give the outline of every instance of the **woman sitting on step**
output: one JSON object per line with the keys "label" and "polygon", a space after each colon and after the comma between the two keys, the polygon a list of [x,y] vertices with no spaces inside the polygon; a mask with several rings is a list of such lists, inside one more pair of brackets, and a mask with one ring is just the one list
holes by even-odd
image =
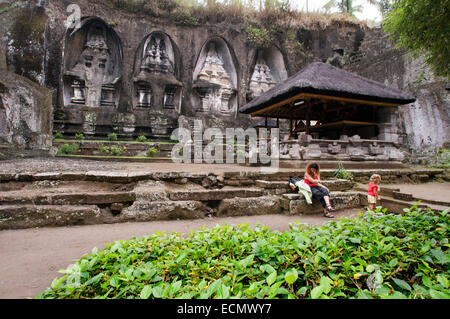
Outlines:
{"label": "woman sitting on step", "polygon": [[307,164],[305,171],[305,175],[304,182],[310,186],[312,197],[319,200],[324,210],[324,216],[330,218],[334,218],[334,215],[330,214],[336,210],[330,204],[329,192],[328,188],[321,184],[320,175],[320,167],[318,163],[314,162],[311,162]]}

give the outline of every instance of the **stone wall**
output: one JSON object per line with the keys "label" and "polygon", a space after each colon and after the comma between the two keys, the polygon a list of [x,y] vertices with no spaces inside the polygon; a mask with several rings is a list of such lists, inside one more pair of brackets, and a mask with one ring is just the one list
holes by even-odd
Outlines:
{"label": "stone wall", "polygon": [[[434,78],[428,70],[423,68],[420,61],[411,59],[403,52],[395,49],[381,29],[370,29],[359,23],[333,22],[308,28],[279,30],[276,41],[268,48],[258,48],[249,43],[247,31],[242,23],[224,23],[197,25],[181,25],[165,18],[132,13],[115,9],[106,1],[77,0],[84,20],[80,26],[67,30],[66,23],[69,14],[66,10],[70,2],[65,0],[27,1],[1,0],[0,7],[0,43],[6,56],[8,75],[2,79],[0,106],[1,135],[5,143],[47,149],[52,130],[72,136],[77,132],[101,135],[114,131],[123,137],[134,138],[140,134],[155,138],[167,137],[176,126],[192,126],[193,119],[202,118],[203,127],[249,127],[256,121],[237,111],[247,101],[314,61],[323,61],[398,88],[414,92],[417,97],[416,103],[395,109],[378,111],[378,139],[392,142],[416,152],[432,152],[449,140],[449,97],[442,79]],[[91,78],[85,66],[97,62],[97,67],[101,76]],[[45,87],[56,91],[53,104],[48,91]],[[53,108],[53,126],[48,113]],[[301,43],[301,49],[292,50],[296,43]],[[45,131],[41,137],[28,137]],[[16,73],[30,80],[18,79]]]}
{"label": "stone wall", "polygon": [[450,140],[450,91],[445,89],[446,85],[445,79],[435,77],[421,58],[415,59],[409,56],[407,52],[396,49],[389,39],[389,35],[385,34],[381,28],[375,28],[367,31],[359,49],[355,55],[350,57],[345,67],[350,71],[383,83],[389,86],[412,92],[418,100],[414,103],[408,104],[380,115],[380,119],[384,122],[390,122],[390,125],[382,127],[386,136],[396,134],[404,145],[409,148],[412,154],[423,155],[433,155],[438,148],[445,147],[445,143]]}
{"label": "stone wall", "polygon": [[1,76],[0,81],[0,159],[15,154],[35,155],[48,152],[52,145],[52,103],[54,90],[45,88],[22,76],[7,70],[5,54],[4,50],[0,45],[0,72]]}
{"label": "stone wall", "polygon": [[[248,116],[239,113],[238,109],[250,99],[296,72],[310,62],[317,60],[325,61],[333,58],[336,52],[351,54],[357,49],[364,33],[364,26],[350,22],[340,23],[336,21],[323,26],[317,25],[310,30],[299,29],[293,33],[288,30],[279,30],[276,41],[266,48],[252,46],[248,40],[248,35],[243,23],[222,23],[191,26],[178,24],[165,18],[131,13],[115,9],[108,1],[77,0],[83,19],[80,25],[66,31],[66,22],[69,15],[77,12],[67,12],[68,1],[60,0],[36,1],[17,1],[17,7],[0,16],[4,33],[2,40],[5,47],[14,42],[16,51],[25,45],[16,41],[12,26],[25,10],[39,10],[39,19],[29,28],[39,33],[33,44],[34,52],[24,51],[24,58],[35,56],[34,73],[22,75],[44,86],[55,89],[57,95],[54,107],[54,130],[72,136],[78,132],[101,135],[114,131],[120,136],[132,138],[142,134],[151,137],[167,137],[182,119],[183,125],[191,125],[194,118],[202,118],[204,127],[248,127],[254,123]],[[12,53],[8,51],[8,67],[15,72],[21,71],[17,60],[10,57]],[[302,54],[291,48],[296,42],[304,44]],[[7,5],[12,5],[14,1],[6,1]]]}

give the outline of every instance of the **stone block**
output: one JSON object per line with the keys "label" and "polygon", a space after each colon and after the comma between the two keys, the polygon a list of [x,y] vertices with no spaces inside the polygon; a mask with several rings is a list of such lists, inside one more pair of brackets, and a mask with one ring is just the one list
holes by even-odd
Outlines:
{"label": "stone block", "polygon": [[328,147],[328,152],[332,154],[340,154],[341,152],[341,145],[335,142],[333,144],[329,144]]}
{"label": "stone block", "polygon": [[392,194],[393,198],[405,201],[412,201],[413,199],[413,198],[412,194],[403,193],[398,191],[393,191]]}
{"label": "stone block", "polygon": [[97,205],[83,205],[79,206],[65,205],[0,205],[0,230],[7,229],[19,229],[39,227],[48,227],[74,225],[81,225],[116,222],[116,219],[108,211],[99,209]]}
{"label": "stone block", "polygon": [[169,199],[177,201],[180,200],[192,200],[203,201],[222,200],[228,198],[240,197],[241,198],[248,197],[263,196],[263,190],[258,188],[223,188],[221,189],[199,190],[188,190],[172,191],[168,192]]}
{"label": "stone block", "polygon": [[319,144],[311,144],[313,145],[309,145],[305,150],[303,158],[306,159],[317,159],[321,158],[322,154],[322,152]]}
{"label": "stone block", "polygon": [[281,213],[282,211],[280,200],[280,198],[276,196],[262,196],[260,197],[238,198],[231,198],[222,200],[218,208],[217,215],[220,216],[235,216],[254,215],[277,214]]}
{"label": "stone block", "polygon": [[206,206],[201,201],[188,200],[190,201],[137,201],[132,205],[122,210],[121,217],[124,221],[146,221],[159,220],[182,219],[204,218],[208,210]]}

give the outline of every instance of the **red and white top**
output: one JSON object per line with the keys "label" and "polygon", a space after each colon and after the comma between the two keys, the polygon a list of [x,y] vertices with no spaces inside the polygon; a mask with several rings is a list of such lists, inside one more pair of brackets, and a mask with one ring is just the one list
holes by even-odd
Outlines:
{"label": "red and white top", "polygon": [[304,178],[304,182],[311,187],[315,186],[319,186],[316,184],[315,184],[308,179],[306,178]]}
{"label": "red and white top", "polygon": [[375,196],[376,196],[375,191],[378,192],[378,185],[376,183],[370,182],[368,186],[368,195]]}

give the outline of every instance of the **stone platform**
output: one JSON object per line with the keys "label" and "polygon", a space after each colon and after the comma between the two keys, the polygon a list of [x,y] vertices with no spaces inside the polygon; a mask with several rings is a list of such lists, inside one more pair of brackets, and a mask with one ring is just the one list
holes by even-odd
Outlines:
{"label": "stone platform", "polygon": [[[75,171],[66,170],[40,171],[36,172],[19,169],[14,172],[0,171],[0,229],[10,229],[52,226],[75,225],[159,220],[203,218],[209,216],[231,216],[273,214],[295,215],[302,214],[321,214],[322,208],[315,200],[311,206],[300,195],[292,193],[287,184],[289,177],[302,177],[303,170],[282,170],[275,172],[267,172],[256,169],[243,170],[238,166],[190,165],[191,171],[182,171],[183,165],[178,165],[176,170],[170,170],[172,165],[166,164],[166,170],[141,170],[146,166],[120,168],[119,164],[110,163],[110,170],[86,170],[95,166],[74,166]],[[350,181],[332,178],[333,170],[323,169],[322,174],[323,184],[330,189],[331,202],[337,209],[362,208],[365,204],[366,192],[359,189]],[[430,180],[444,171],[437,169],[410,169],[372,170],[350,170],[356,178],[367,181],[371,174],[376,173],[382,174],[384,181],[414,180],[414,176],[426,176]],[[403,208],[411,206],[411,202],[394,199],[384,200],[383,205],[401,213]],[[14,166],[20,168],[20,163]],[[30,168],[34,165],[31,161]]]}

